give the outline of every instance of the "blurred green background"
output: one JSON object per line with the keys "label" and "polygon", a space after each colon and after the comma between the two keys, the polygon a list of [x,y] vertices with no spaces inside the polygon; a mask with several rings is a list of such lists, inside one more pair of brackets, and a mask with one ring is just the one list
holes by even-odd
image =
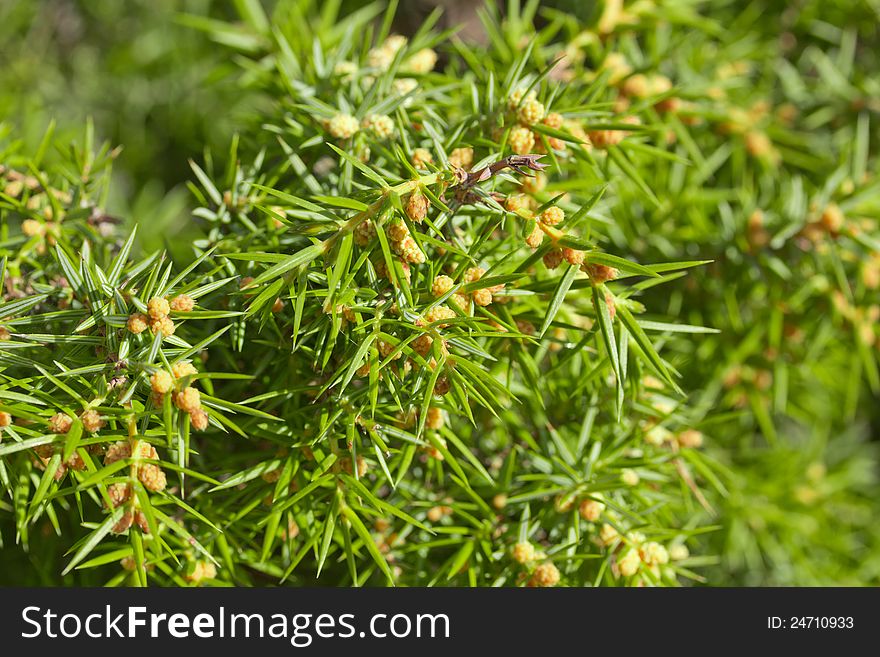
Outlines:
{"label": "blurred green background", "polygon": [[109,211],[133,220],[148,220],[153,229],[145,235],[150,248],[160,247],[160,236],[169,237],[184,229],[188,218],[189,194],[182,185],[191,175],[188,158],[200,158],[204,149],[224,148],[252,97],[241,96],[234,78],[239,68],[228,58],[229,53],[177,19],[181,13],[230,19],[235,13],[228,3],[205,0],[11,0],[0,3],[0,119],[6,123],[11,140],[20,141],[22,152],[33,152],[52,119],[57,122],[58,143],[81,140],[86,120],[93,120],[97,139],[124,147],[117,161]]}

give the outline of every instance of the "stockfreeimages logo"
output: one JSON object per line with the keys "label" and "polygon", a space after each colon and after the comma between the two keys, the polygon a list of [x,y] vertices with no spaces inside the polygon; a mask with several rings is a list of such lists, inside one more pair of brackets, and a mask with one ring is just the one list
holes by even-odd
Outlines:
{"label": "stockfreeimages logo", "polygon": [[290,615],[279,613],[230,613],[222,606],[213,614],[151,613],[143,606],[130,606],[120,613],[107,604],[103,612],[86,614],[70,613],[59,614],[50,608],[31,606],[23,608],[21,616],[26,628],[20,633],[23,639],[51,638],[133,639],[142,637],[183,639],[264,638],[287,640],[295,647],[308,647],[317,639],[386,638],[412,638],[441,639],[450,637],[450,620],[446,614],[372,614],[363,629],[357,630],[356,614],[323,614],[301,613]]}

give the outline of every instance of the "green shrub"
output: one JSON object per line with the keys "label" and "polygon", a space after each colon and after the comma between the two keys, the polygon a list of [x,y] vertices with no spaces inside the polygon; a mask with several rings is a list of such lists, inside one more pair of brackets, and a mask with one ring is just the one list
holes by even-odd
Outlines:
{"label": "green shrub", "polygon": [[[877,31],[826,23],[817,2],[798,15],[737,3],[721,6],[604,3],[580,16],[530,3],[480,9],[487,45],[470,44],[435,28],[436,13],[406,39],[392,33],[393,13],[371,4],[343,16],[308,2],[280,1],[267,16],[256,2],[242,2],[238,23],[227,23],[197,4],[177,20],[229,51],[195,48],[184,74],[235,60],[243,112],[230,148],[192,161],[193,221],[164,252],[149,209],[135,234],[115,217],[110,165],[119,151],[94,147],[91,129],[72,152],[54,155],[52,131],[38,147],[12,143],[5,152],[1,204],[4,303],[0,304],[0,484],[0,529],[10,582],[56,584],[518,585],[865,584],[880,578],[879,534],[872,520],[878,489],[870,422],[877,420],[878,188],[875,176],[876,63],[868,52]],[[853,2],[852,21],[872,10]]]}

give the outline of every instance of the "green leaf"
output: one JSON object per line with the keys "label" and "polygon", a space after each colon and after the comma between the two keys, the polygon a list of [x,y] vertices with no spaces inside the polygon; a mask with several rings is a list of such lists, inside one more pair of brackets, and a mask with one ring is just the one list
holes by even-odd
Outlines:
{"label": "green leaf", "polygon": [[317,195],[312,198],[327,205],[331,205],[337,207],[359,211],[361,212],[369,209],[368,205],[362,202],[352,199],[338,197],[319,195]]}
{"label": "green leaf", "polygon": [[380,176],[353,156],[335,146],[334,144],[327,142],[327,145],[341,157],[364,174],[368,178],[384,189],[386,189],[390,186]]}
{"label": "green leaf", "polygon": [[619,318],[657,373],[678,392],[683,394],[676,382],[673,379],[665,365],[642,328],[635,320],[629,310],[622,304],[618,304],[617,311]]}
{"label": "green leaf", "polygon": [[564,274],[560,279],[549,305],[543,322],[538,336],[543,337],[550,326],[563,303],[566,295],[579,269],[577,266],[569,264]]}
{"label": "green leaf", "polygon": [[394,581],[393,576],[387,562],[384,557],[379,551],[370,533],[356,513],[348,506],[346,505],[341,508],[342,513],[345,517],[349,521],[376,564],[385,575],[389,583],[394,585]]}
{"label": "green leaf", "polygon": [[605,292],[604,286],[592,286],[592,293],[593,303],[599,325],[602,338],[614,372],[618,380],[621,380],[617,345],[611,317],[604,294]]}
{"label": "green leaf", "polygon": [[72,455],[78,444],[83,432],[83,427],[82,422],[79,418],[75,418],[70,428],[65,436],[65,440],[63,450],[63,460],[66,462]]}
{"label": "green leaf", "polygon": [[586,253],[586,260],[590,263],[600,264],[619,269],[620,271],[647,276],[655,278],[659,278],[659,274],[650,268],[610,254],[594,251]]}
{"label": "green leaf", "polygon": [[320,576],[322,570],[331,546],[337,517],[339,512],[339,495],[334,495],[327,515],[324,520],[323,535],[318,555],[317,572],[316,576]]}
{"label": "green leaf", "polygon": [[281,200],[304,209],[321,214],[325,213],[325,209],[321,206],[283,191],[272,188],[261,184],[253,183],[251,186],[265,192]]}
{"label": "green leaf", "polygon": [[52,435],[47,435],[28,439],[18,442],[10,442],[0,443],[0,456],[5,456],[17,452],[29,449],[54,442],[56,436]]}
{"label": "green leaf", "polygon": [[248,287],[252,287],[260,285],[281,276],[291,270],[311,262],[321,254],[324,250],[324,244],[320,242],[304,248],[261,273]]}
{"label": "green leaf", "polygon": [[475,542],[472,540],[468,540],[463,543],[450,562],[449,565],[447,577],[447,581],[452,579],[464,566],[473,553]]}
{"label": "green leaf", "polygon": [[104,520],[86,539],[81,545],[61,574],[63,576],[67,574],[88,556],[101,541],[108,535],[115,524],[119,521],[126,510],[126,506],[120,506],[113,510]]}
{"label": "green leaf", "polygon": [[372,493],[359,481],[353,477],[342,473],[340,477],[346,484],[346,486],[350,488],[359,495],[366,499],[375,508],[391,514],[418,528],[433,534],[434,532],[430,527],[422,523],[396,506],[386,502]]}
{"label": "green leaf", "polygon": [[645,320],[637,321],[643,329],[648,330],[689,333],[720,333],[719,329],[683,324],[678,324],[659,322]]}
{"label": "green leaf", "polygon": [[223,196],[200,166],[190,159],[189,164],[199,181],[211,200],[216,205],[222,205],[223,201]]}

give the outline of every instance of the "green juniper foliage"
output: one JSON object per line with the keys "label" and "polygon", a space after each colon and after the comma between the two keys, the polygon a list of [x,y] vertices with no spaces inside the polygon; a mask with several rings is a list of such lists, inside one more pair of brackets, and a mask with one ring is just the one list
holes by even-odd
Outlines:
{"label": "green juniper foliage", "polygon": [[[46,584],[175,585],[452,585],[489,586],[876,583],[880,578],[880,533],[872,519],[879,484],[869,422],[876,419],[880,252],[874,123],[878,110],[874,28],[838,27],[809,2],[798,16],[744,4],[608,2],[580,15],[530,2],[480,8],[483,46],[437,28],[438,12],[405,38],[393,31],[395,8],[372,3],[349,12],[291,0],[274,3],[269,13],[256,1],[237,2],[238,20],[227,23],[198,5],[173,20],[217,45],[238,68],[239,93],[256,107],[226,150],[191,159],[192,244],[156,251],[149,221],[135,230],[109,210],[119,149],[96,145],[92,126],[70,147],[50,129],[37,145],[9,139],[2,156],[0,203],[3,301],[0,305],[0,535],[3,559]],[[193,71],[218,56],[207,46]],[[877,11],[852,2],[854,17]]]}

